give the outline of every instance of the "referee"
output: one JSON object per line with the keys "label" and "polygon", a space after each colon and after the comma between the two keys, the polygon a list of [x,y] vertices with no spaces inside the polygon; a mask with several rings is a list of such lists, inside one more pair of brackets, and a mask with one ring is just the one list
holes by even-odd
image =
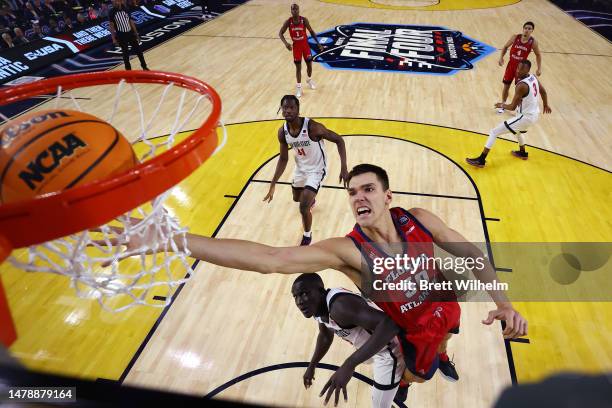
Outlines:
{"label": "referee", "polygon": [[125,0],[113,0],[113,8],[109,14],[109,23],[113,44],[120,45],[126,70],[131,70],[131,65],[129,59],[128,43],[132,50],[136,53],[138,57],[143,70],[149,70],[144,59],[142,52],[139,46],[139,35],[135,24],[129,14],[128,9],[125,5]]}

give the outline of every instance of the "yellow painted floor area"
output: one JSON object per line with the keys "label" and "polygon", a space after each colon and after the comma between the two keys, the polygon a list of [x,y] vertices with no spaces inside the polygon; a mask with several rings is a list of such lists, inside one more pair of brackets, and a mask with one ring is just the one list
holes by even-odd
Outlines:
{"label": "yellow painted floor area", "polygon": [[[485,217],[499,218],[500,222],[486,222],[491,242],[612,242],[611,208],[612,175],[608,172],[556,154],[531,148],[529,161],[517,160],[508,153],[516,144],[499,138],[490,155],[486,169],[476,169],[464,164],[464,158],[479,152],[485,139],[482,134],[421,124],[368,119],[322,118],[321,122],[341,135],[378,135],[407,140],[433,149],[461,166],[474,181],[481,197]],[[44,274],[27,274],[3,264],[1,274],[19,336],[10,351],[29,367],[80,377],[118,379],[160,314],[162,309],[138,307],[117,315],[101,310],[95,301],[76,298],[66,278]],[[519,382],[535,380],[559,370],[575,370],[596,372],[612,370],[612,352],[608,344],[612,334],[612,303],[580,302],[517,303],[517,308],[522,311],[530,322],[529,344],[511,343]],[[255,171],[278,152],[276,132],[282,121],[273,120],[229,125],[227,146],[182,183],[169,202],[171,210],[195,233],[212,235],[220,224],[234,200],[223,195],[239,195]],[[423,171],[405,162],[405,172]],[[376,157],[372,162],[385,167],[385,157]],[[532,222],[537,212],[538,223]]]}

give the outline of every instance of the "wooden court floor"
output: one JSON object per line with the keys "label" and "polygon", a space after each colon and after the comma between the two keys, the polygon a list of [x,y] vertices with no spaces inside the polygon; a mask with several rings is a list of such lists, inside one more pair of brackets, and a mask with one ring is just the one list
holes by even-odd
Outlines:
{"label": "wooden court floor", "polygon": [[[346,138],[350,166],[367,160],[389,170],[395,205],[430,208],[449,224],[475,242],[611,242],[612,145],[610,141],[612,88],[607,67],[612,57],[612,45],[546,1],[526,0],[505,6],[473,10],[435,11],[360,7],[340,1],[300,1],[301,10],[317,32],[356,21],[447,26],[498,48],[528,20],[534,21],[543,56],[542,80],[548,91],[553,114],[542,117],[529,133],[530,161],[517,163],[507,152],[515,145],[509,140],[498,140],[485,170],[468,168],[462,160],[481,149],[488,131],[503,118],[492,109],[500,94],[502,70],[497,64],[497,52],[478,62],[473,70],[446,77],[327,70],[315,63],[316,91],[304,90],[301,113],[316,118]],[[24,274],[3,264],[1,275],[20,336],[10,352],[31,368],[91,378],[101,378],[189,393],[286,406],[318,406],[318,390],[332,372],[320,369],[314,387],[306,391],[301,384],[302,368],[293,366],[309,359],[316,336],[316,324],[301,317],[290,298],[291,277],[246,274],[200,262],[193,279],[180,290],[173,305],[166,310],[139,307],[117,315],[100,310],[96,302],[76,298],[63,277]],[[299,219],[287,185],[279,185],[272,204],[261,203],[273,173],[277,153],[276,130],[282,123],[277,112],[280,96],[293,92],[294,74],[291,58],[276,35],[289,9],[289,1],[255,0],[146,53],[151,68],[193,75],[212,84],[222,96],[229,138],[227,146],[179,186],[170,201],[170,209],[194,232],[217,236],[250,239],[274,245],[296,245],[300,237]],[[410,391],[408,406],[490,406],[501,389],[513,381],[533,381],[562,370],[611,371],[612,305],[608,302],[523,302],[516,305],[531,323],[527,342],[504,343],[499,325],[487,327],[480,324],[489,303],[464,303],[461,332],[449,344],[462,380],[452,385],[437,378]],[[313,230],[315,240],[347,233],[353,227],[345,192],[337,188],[338,161],[334,146],[327,146],[331,160],[329,176],[317,200]],[[354,378],[349,395],[350,406],[369,406],[369,386]],[[95,88],[82,109],[95,113],[113,91]],[[324,363],[338,364],[352,351],[337,338]],[[327,285],[355,288],[335,272],[321,273]],[[501,279],[527,280],[534,278],[529,271],[514,271]],[[132,117],[127,108],[119,127],[129,136]],[[233,384],[235,378],[263,367],[265,372]],[[545,285],[557,284],[544,274],[533,281]],[[291,167],[281,180],[291,181]],[[357,370],[370,377],[368,366]]]}

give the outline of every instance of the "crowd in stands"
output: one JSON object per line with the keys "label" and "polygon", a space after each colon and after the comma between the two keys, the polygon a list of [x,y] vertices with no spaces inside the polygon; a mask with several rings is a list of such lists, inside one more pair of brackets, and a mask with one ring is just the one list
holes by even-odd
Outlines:
{"label": "crowd in stands", "polygon": [[[98,21],[107,20],[112,6],[111,0],[0,0],[0,34],[3,38],[0,42],[0,51],[25,44],[46,36],[53,36],[64,32],[76,30],[88,25],[92,21]],[[153,0],[126,0],[130,8],[137,7],[142,4],[150,4]]]}

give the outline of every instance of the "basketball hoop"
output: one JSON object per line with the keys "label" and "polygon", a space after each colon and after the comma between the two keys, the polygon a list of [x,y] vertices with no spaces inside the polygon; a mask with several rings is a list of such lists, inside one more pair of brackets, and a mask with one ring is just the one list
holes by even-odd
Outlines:
{"label": "basketball hoop", "polygon": [[[4,105],[41,95],[56,94],[56,106],[65,100],[81,111],[79,100],[70,91],[82,88],[118,84],[108,122],[114,125],[113,118],[127,112],[118,108],[127,99],[122,93],[124,83],[130,86],[136,103],[130,106],[131,123],[140,119],[140,129],[132,144],[143,152],[138,155],[141,162],[123,173],[61,191],[39,196],[33,199],[0,205],[0,263],[15,249],[30,247],[9,258],[12,264],[27,271],[55,273],[69,277],[79,296],[95,297],[105,309],[118,311],[140,304],[164,307],[171,301],[171,290],[189,278],[191,270],[186,260],[189,254],[184,244],[186,231],[163,205],[174,186],[193,172],[225,143],[218,147],[216,128],[220,121],[221,101],[215,90],[201,80],[174,73],[147,71],[116,71],[63,76],[0,90],[0,104]],[[131,273],[125,273],[123,266],[119,270],[119,261],[126,256],[116,242],[125,243],[135,239],[151,227],[156,229],[155,240],[130,249]],[[172,93],[178,101],[164,108],[175,114],[170,131],[159,143],[159,134],[149,135],[151,128],[156,124],[164,102]],[[136,84],[151,94],[151,83],[161,94],[158,104],[147,122],[140,92]],[[196,120],[193,133],[185,137],[186,128],[198,110],[207,110],[208,116],[204,121]],[[169,291],[164,302],[151,302],[151,291],[164,285]],[[193,108],[184,110],[185,101],[190,98],[195,99]],[[203,98],[209,99],[211,106],[203,107],[200,103]],[[118,295],[124,295],[128,302],[112,299]],[[135,105],[140,110],[136,118]]]}

